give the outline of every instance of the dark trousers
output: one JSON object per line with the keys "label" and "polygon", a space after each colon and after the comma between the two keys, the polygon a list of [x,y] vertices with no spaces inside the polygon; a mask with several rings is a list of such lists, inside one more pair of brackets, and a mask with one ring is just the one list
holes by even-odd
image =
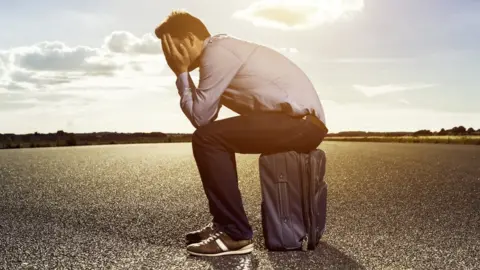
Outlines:
{"label": "dark trousers", "polygon": [[280,113],[260,113],[246,116],[238,116],[215,121],[200,127],[193,133],[192,142],[193,152],[202,182],[205,193],[208,199],[210,212],[213,217],[213,222],[222,230],[235,240],[250,239],[254,236],[246,215],[238,186],[238,182],[235,153],[252,154],[283,152],[292,150],[300,152],[307,152],[318,147],[326,135],[326,131],[309,121],[300,118],[296,118]]}

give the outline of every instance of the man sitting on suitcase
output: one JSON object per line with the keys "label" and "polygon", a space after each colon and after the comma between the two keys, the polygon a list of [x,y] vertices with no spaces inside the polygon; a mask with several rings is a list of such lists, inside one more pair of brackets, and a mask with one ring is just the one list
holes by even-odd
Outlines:
{"label": "man sitting on suitcase", "polygon": [[[233,37],[225,34],[211,35],[201,20],[183,11],[173,11],[155,30],[156,36],[162,40],[162,48],[168,64],[177,77],[176,84],[180,98],[180,106],[185,115],[196,129],[192,138],[193,152],[213,219],[211,223],[203,228],[186,235],[187,253],[200,256],[215,256],[250,253],[253,249],[253,232],[246,215],[238,186],[235,153],[275,153],[289,151],[307,152],[318,147],[327,133],[323,108],[316,91],[309,79],[296,65],[283,55],[267,47]],[[222,105],[239,114],[238,116],[215,121]],[[199,67],[200,80],[197,87],[193,82],[189,72]]]}

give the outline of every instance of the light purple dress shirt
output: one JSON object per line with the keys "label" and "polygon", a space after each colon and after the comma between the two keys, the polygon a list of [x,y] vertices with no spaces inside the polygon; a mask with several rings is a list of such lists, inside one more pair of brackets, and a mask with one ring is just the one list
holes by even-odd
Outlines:
{"label": "light purple dress shirt", "polygon": [[303,116],[309,114],[315,115],[326,125],[324,110],[315,88],[304,72],[288,58],[280,53],[270,48],[224,34],[219,34],[205,40],[204,47],[200,60],[199,74],[200,78],[198,88],[193,82],[188,72],[180,74],[176,81],[178,92],[181,98],[180,103],[183,112],[195,128],[209,123],[215,120],[222,105],[241,115],[265,111],[284,112],[293,116]]}

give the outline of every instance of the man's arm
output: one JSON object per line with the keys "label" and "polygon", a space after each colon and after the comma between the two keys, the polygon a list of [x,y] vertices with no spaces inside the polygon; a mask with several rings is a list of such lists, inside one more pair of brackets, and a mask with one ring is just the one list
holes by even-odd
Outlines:
{"label": "man's arm", "polygon": [[218,115],[219,110],[221,106],[220,100],[221,96],[232,80],[240,68],[243,63],[232,52],[219,45],[211,44],[212,48],[207,48],[202,56],[200,68],[200,79],[198,89],[194,84],[188,72],[184,72],[178,75],[176,83],[179,94],[181,98],[180,103],[183,112],[195,128],[209,123],[215,120]]}

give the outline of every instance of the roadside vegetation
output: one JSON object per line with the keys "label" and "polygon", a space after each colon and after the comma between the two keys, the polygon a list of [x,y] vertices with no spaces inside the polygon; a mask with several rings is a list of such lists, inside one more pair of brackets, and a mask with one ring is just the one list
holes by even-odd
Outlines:
{"label": "roadside vegetation", "polygon": [[0,149],[23,148],[54,147],[72,146],[95,145],[120,144],[153,143],[164,143],[187,142],[191,141],[191,134],[167,134],[159,132],[143,133],[121,133],[113,132],[79,133],[69,133],[61,130],[54,133],[43,134],[39,133],[16,135],[18,134],[0,134]]}
{"label": "roadside vegetation", "polygon": [[388,142],[411,143],[425,143],[448,144],[461,144],[480,145],[480,135],[474,135],[472,136],[401,136],[397,137],[387,136],[356,137],[328,137],[324,140],[329,141],[341,141],[364,142]]}
{"label": "roadside vegetation", "polygon": [[442,129],[439,131],[421,130],[414,132],[374,132],[352,131],[329,134],[325,140],[332,141],[371,142],[388,142],[411,143],[421,143],[456,144],[461,144],[480,145],[480,129],[476,130],[473,128],[466,128],[461,126],[448,129]]}
{"label": "roadside vegetation", "polygon": [[[139,132],[135,133],[102,132],[88,133],[70,133],[60,130],[55,133],[50,133],[44,134],[36,132],[31,134],[0,134],[0,149],[24,148],[53,147],[90,145],[123,144],[148,143],[168,143],[191,142],[191,134],[182,134],[180,133],[170,134],[158,132],[144,133]],[[467,128],[461,126],[450,129],[442,129],[439,131],[421,130],[414,132],[375,132],[351,131],[328,134],[325,140],[330,141],[376,142],[424,143],[467,144],[480,145],[480,129]]]}

